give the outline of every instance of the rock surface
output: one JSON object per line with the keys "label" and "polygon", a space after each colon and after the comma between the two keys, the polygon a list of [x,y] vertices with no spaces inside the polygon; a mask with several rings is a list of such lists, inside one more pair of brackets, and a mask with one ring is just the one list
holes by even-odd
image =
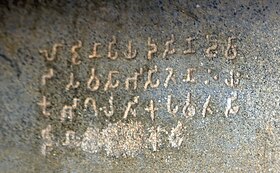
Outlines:
{"label": "rock surface", "polygon": [[237,172],[280,172],[280,150],[279,81],[280,29],[279,2],[275,1],[166,1],[97,1],[93,2],[59,1],[0,1],[0,142],[0,172]]}

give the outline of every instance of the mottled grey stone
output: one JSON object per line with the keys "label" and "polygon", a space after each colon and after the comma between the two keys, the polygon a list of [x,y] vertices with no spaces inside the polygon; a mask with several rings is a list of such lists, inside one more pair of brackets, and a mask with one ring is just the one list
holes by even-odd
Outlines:
{"label": "mottled grey stone", "polygon": [[[280,166],[279,82],[280,28],[279,3],[275,1],[149,1],[98,1],[92,2],[82,1],[14,1],[0,2],[0,155],[0,172],[217,172],[280,172]],[[83,110],[83,101],[90,96],[95,98],[99,107],[108,106],[110,94],[113,94],[115,111],[113,117],[106,117],[102,110],[96,118],[92,109]],[[75,96],[81,100],[72,121],[61,122],[61,110],[64,105],[71,105]],[[139,78],[139,87],[135,90],[125,90],[124,80],[142,67],[144,75]],[[217,57],[209,58],[205,56],[205,51],[210,45],[206,39],[206,35],[216,35],[219,44]],[[116,90],[103,91],[109,70],[118,70],[120,74],[113,78],[122,82]],[[86,83],[90,76],[91,68],[95,68],[101,80],[101,88],[96,91],[88,91]],[[148,72],[156,65],[159,71],[154,76],[154,80],[159,79],[161,83],[157,89],[148,88],[145,92],[144,88]],[[49,62],[38,51],[46,48],[50,52],[54,43],[60,43],[64,46],[59,49],[55,61]],[[123,119],[124,109],[134,96],[139,96],[136,118],[129,114],[128,119]],[[234,43],[237,47],[237,57],[232,60],[227,59],[224,54],[230,36],[236,36]],[[193,117],[187,118],[181,113],[189,91],[196,111]],[[52,146],[46,151],[46,155],[42,155],[42,146],[46,141],[42,135],[42,130],[46,128],[51,124]],[[113,61],[107,58],[108,43],[112,40],[112,36],[116,36],[118,43],[114,48],[119,54],[119,58]],[[166,41],[170,39],[174,33],[176,53],[162,58]],[[123,55],[129,40],[133,40],[133,47],[138,51],[136,59],[126,60]],[[73,65],[71,61],[71,47],[82,40],[82,46],[78,52],[81,64]],[[158,52],[151,60],[147,60],[148,37],[152,37],[152,42],[158,45]],[[71,71],[82,84],[78,89],[65,90]],[[232,103],[232,107],[239,106],[238,113],[225,116],[228,100],[234,93],[239,96]],[[52,104],[48,109],[51,115],[47,117],[43,116],[39,103],[44,95]],[[231,71],[240,73],[238,86],[230,87],[225,84],[225,79],[229,79]],[[193,36],[196,54],[186,55],[182,53],[187,46],[185,39]],[[163,84],[168,74],[167,67],[173,68],[176,75],[176,84],[171,83],[166,89]],[[155,121],[151,120],[149,114],[145,109],[153,98],[158,109]],[[41,77],[49,68],[53,68],[55,75],[45,86],[41,86]],[[150,142],[152,131],[161,130],[160,144],[155,149]],[[100,51],[101,58],[89,59],[94,42],[101,42]],[[166,106],[168,95],[172,95],[172,109],[179,105],[178,113],[174,116],[167,112]],[[194,75],[196,80],[194,84],[185,82],[187,68],[196,68]],[[210,104],[213,114],[202,115],[203,106],[210,94]],[[75,142],[67,145],[65,134],[71,130],[75,132]],[[209,84],[204,82],[209,79]]]}

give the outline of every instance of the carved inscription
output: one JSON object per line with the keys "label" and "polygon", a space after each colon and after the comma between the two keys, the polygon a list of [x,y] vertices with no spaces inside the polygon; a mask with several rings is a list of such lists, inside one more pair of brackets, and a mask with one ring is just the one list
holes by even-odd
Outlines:
{"label": "carved inscription", "polygon": [[152,88],[156,88],[158,87],[160,83],[159,79],[156,79],[154,83],[153,80],[153,74],[157,72],[158,71],[157,66],[154,66],[154,69],[150,69],[148,72],[148,75],[147,80],[145,84],[144,89],[146,90],[148,87],[149,86]]}
{"label": "carved inscription", "polygon": [[209,95],[204,104],[203,107],[202,113],[203,117],[205,117],[207,112],[209,112],[209,114],[212,114],[213,112],[209,106],[210,101],[211,97],[210,95]]}
{"label": "carved inscription", "polygon": [[137,89],[138,83],[138,77],[143,74],[143,68],[140,68],[139,72],[135,72],[133,77],[128,77],[125,82],[125,86],[126,90],[129,90],[130,88],[130,83],[133,82],[132,85],[133,83],[133,90]]}
{"label": "carved inscription", "polygon": [[[181,149],[188,135],[186,128],[188,122],[200,119],[210,119],[221,111],[224,118],[237,115],[241,108],[238,98],[238,91],[242,76],[235,66],[228,70],[209,69],[201,65],[187,64],[183,71],[178,70],[175,63],[162,67],[164,64],[157,64],[157,60],[162,61],[168,61],[171,56],[175,59],[177,55],[185,57],[194,55],[199,52],[203,54],[206,62],[223,56],[225,61],[236,61],[238,57],[237,37],[231,36],[222,39],[216,35],[207,35],[202,38],[195,36],[183,38],[184,45],[179,45],[180,38],[171,33],[162,43],[156,39],[151,37],[145,38],[144,42],[146,49],[141,49],[133,39],[126,41],[120,39],[116,36],[112,36],[106,44],[94,41],[89,50],[84,51],[87,46],[83,45],[82,40],[78,40],[68,48],[69,55],[73,69],[66,72],[63,76],[61,90],[67,98],[61,103],[57,103],[50,94],[44,92],[37,104],[44,119],[49,119],[50,124],[42,127],[41,134],[42,141],[41,148],[42,155],[47,156],[55,147],[78,148],[85,152],[92,153],[105,152],[108,156],[119,157],[134,156],[146,149],[156,152],[166,147]],[[49,61],[47,70],[42,73],[39,83],[42,88],[47,89],[51,86],[50,81],[58,78],[56,67],[50,67],[57,57],[57,52],[67,48],[59,43],[54,43],[50,52],[46,49],[39,49],[39,53],[45,60]],[[123,60],[123,62],[128,63],[142,57],[143,54],[148,65],[139,65],[135,69],[127,71],[119,66],[105,70],[93,63],[86,71],[86,75],[82,75],[74,68],[81,68],[86,59],[93,62],[105,57],[107,61],[115,62]],[[96,121],[105,120],[102,127],[88,126],[82,135],[73,129],[63,126],[68,123],[75,126],[75,121],[87,114],[94,120],[93,125]],[[229,94],[221,93],[218,97],[215,93],[205,93],[197,94],[201,86],[210,88],[213,83],[217,87],[224,87],[233,91]],[[58,117],[58,122],[65,128],[63,139],[55,139],[55,127],[51,123],[53,117]],[[206,42],[202,52],[195,44],[202,40]],[[162,125],[165,119],[163,116],[170,118],[175,124]],[[144,118],[151,121],[143,125],[140,119]],[[125,49],[120,51],[120,43],[124,45]],[[118,91],[126,94],[121,97]],[[82,52],[90,52],[86,55],[82,55]],[[73,95],[70,99],[67,95]],[[220,103],[216,100],[224,100]],[[157,125],[161,121],[161,126]]]}
{"label": "carved inscription", "polygon": [[146,111],[150,113],[150,117],[153,122],[155,120],[156,112],[158,109],[159,108],[156,108],[153,100],[150,100],[149,106],[146,108],[145,109]]}
{"label": "carved inscription", "polygon": [[124,54],[126,59],[132,59],[136,57],[137,53],[137,51],[136,50],[132,50],[132,41],[129,41],[127,47],[128,49],[126,54],[126,52],[122,53]]}
{"label": "carved inscription", "polygon": [[109,99],[109,110],[105,107],[104,107],[100,109],[105,111],[104,112],[107,117],[111,117],[114,113],[114,109],[113,100],[114,99],[112,94]]}
{"label": "carved inscription", "polygon": [[91,70],[91,75],[87,83],[87,88],[92,91],[94,91],[98,90],[100,85],[100,81],[96,74],[95,75],[95,70],[93,67]]}
{"label": "carved inscription", "polygon": [[68,85],[67,83],[65,90],[66,88],[66,91],[70,90],[72,87],[74,89],[79,87],[80,83],[79,81],[74,81],[74,73],[70,73],[70,79]]}
{"label": "carved inscription", "polygon": [[66,105],[62,108],[61,115],[61,122],[63,122],[67,119],[71,121],[72,121],[72,120],[74,116],[74,111],[77,107],[79,99],[78,98],[74,98],[73,100],[73,104],[71,105]]}
{"label": "carved inscription", "polygon": [[56,58],[58,49],[62,47],[63,47],[63,45],[59,43],[55,43],[52,47],[52,50],[50,54],[46,49],[39,49],[39,53],[43,55],[47,61],[52,61]]}
{"label": "carved inscription", "polygon": [[171,37],[172,38],[165,43],[165,47],[166,47],[163,53],[163,58],[166,58],[167,55],[171,55],[175,53],[175,49],[173,48],[171,48],[171,47],[174,42],[174,36],[172,33]]}
{"label": "carved inscription", "polygon": [[109,71],[108,75],[108,79],[105,85],[104,90],[106,91],[111,88],[112,89],[117,88],[119,86],[119,82],[118,80],[114,81],[113,80],[113,76],[119,74],[119,72],[117,71]]}
{"label": "carved inscription", "polygon": [[79,39],[78,42],[78,44],[73,46],[72,46],[71,50],[72,58],[72,64],[77,65],[81,63],[82,62],[78,59],[78,55],[79,56],[77,51],[82,47],[82,43]]}
{"label": "carved inscription", "polygon": [[96,100],[92,98],[89,97],[85,99],[84,104],[84,110],[86,110],[90,108],[95,112],[95,116],[98,116],[98,110],[96,102]]}
{"label": "carved inscription", "polygon": [[114,36],[113,35],[112,40],[113,41],[109,42],[108,51],[108,58],[112,60],[113,60],[117,59],[118,55],[118,52],[114,51],[113,50],[113,46],[117,44],[116,37]]}
{"label": "carved inscription", "polygon": [[101,44],[102,43],[94,43],[93,48],[92,54],[89,55],[89,58],[92,59],[97,58],[101,58],[101,55],[97,53],[98,49],[99,46],[100,48]]}
{"label": "carved inscription", "polygon": [[50,116],[50,113],[46,110],[49,105],[50,107],[51,103],[47,101],[46,96],[43,96],[43,97],[42,101],[37,104],[41,107],[42,111],[42,114],[45,116]]}
{"label": "carved inscription", "polygon": [[41,81],[42,85],[46,85],[46,84],[47,79],[51,79],[54,75],[54,72],[52,68],[50,68],[47,73],[42,76],[42,83]]}
{"label": "carved inscription", "polygon": [[129,101],[125,110],[123,118],[126,119],[127,119],[129,113],[131,113],[135,118],[136,116],[136,110],[132,107],[135,106],[139,101],[139,96],[135,96],[132,101]]}
{"label": "carved inscription", "polygon": [[228,117],[230,113],[231,114],[236,114],[239,110],[239,106],[232,106],[232,102],[236,100],[237,100],[237,93],[235,92],[233,92],[231,98],[230,96],[227,100],[227,103],[225,112],[225,116]]}
{"label": "carved inscription", "polygon": [[46,155],[48,150],[51,150],[54,142],[53,143],[51,131],[52,130],[52,126],[50,125],[49,124],[46,128],[41,131],[41,136],[43,140],[43,143],[41,149],[41,153],[44,155]]}

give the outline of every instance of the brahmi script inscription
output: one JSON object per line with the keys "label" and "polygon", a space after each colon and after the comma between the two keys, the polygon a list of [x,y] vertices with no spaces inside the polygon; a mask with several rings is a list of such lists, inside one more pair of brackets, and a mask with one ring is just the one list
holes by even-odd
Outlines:
{"label": "brahmi script inscription", "polygon": [[[231,35],[220,41],[216,35],[206,35],[200,38],[194,36],[184,38],[185,45],[176,45],[176,39],[183,39],[171,34],[165,42],[157,43],[155,38],[149,37],[141,44],[146,49],[139,49],[133,39],[126,41],[114,36],[105,44],[96,41],[91,45],[84,45],[83,40],[77,40],[69,48],[65,49],[65,43],[60,42],[40,48],[38,52],[46,62],[47,66],[42,72],[40,83],[43,92],[38,104],[42,117],[47,123],[41,131],[42,144],[40,152],[44,155],[51,154],[55,148],[62,147],[75,148],[87,153],[97,153],[104,152],[109,156],[119,157],[124,156],[134,156],[145,150],[155,153],[165,147],[175,148],[179,149],[187,139],[187,133],[184,123],[196,116],[206,117],[222,111],[224,117],[236,116],[240,110],[240,104],[238,100],[238,87],[241,81],[241,73],[233,69],[229,69],[224,77],[218,71],[210,68],[203,68],[190,64],[182,72],[167,63],[164,68],[156,62],[162,59],[175,58],[186,58],[199,52],[204,55],[205,61],[211,61],[216,58],[222,58],[226,61],[238,61],[237,37]],[[85,58],[97,63],[102,59],[106,59],[110,62],[124,61],[128,67],[130,62],[143,58],[148,62],[144,65],[139,64],[133,72],[125,72],[117,66],[113,66],[105,70],[92,64],[87,70],[83,65]],[[212,93],[205,93],[203,97],[196,98],[195,91],[187,88],[200,84],[206,87],[216,83],[223,84],[226,89],[231,90],[230,94],[221,92],[223,96],[222,107],[213,106],[217,100],[215,100],[216,95]],[[57,90],[61,91],[60,98],[65,104],[57,103],[52,95],[48,92],[53,80],[63,80],[65,85],[59,85]],[[58,72],[56,64],[64,60],[70,62],[70,69],[81,66],[80,70],[75,70],[62,74]],[[80,127],[76,120],[82,121],[85,114],[95,123],[86,122],[89,124],[82,133],[75,131]],[[161,112],[165,112],[163,116],[169,116],[175,122],[171,127],[158,122]],[[58,130],[57,123],[63,124],[63,139],[56,136]],[[205,48],[201,50],[196,48],[196,42],[205,42]],[[149,94],[156,90],[165,91],[158,97]],[[177,91],[180,83],[180,90],[184,90],[182,86],[186,88],[186,92],[179,94],[173,91]],[[68,57],[58,56],[62,51],[70,52]],[[91,47],[87,55],[80,52],[87,47]],[[118,44],[126,43],[126,49],[120,50]],[[205,78],[197,77],[197,73],[204,74]],[[103,126],[94,126],[94,123],[106,124]],[[183,102],[178,99],[179,95],[185,98]],[[149,119],[149,123],[144,123],[141,119]],[[83,78],[80,74],[84,72],[88,73]],[[142,96],[149,92],[145,98]],[[123,94],[119,95],[121,89]],[[61,79],[57,76],[63,76]],[[71,126],[76,128],[67,128]]]}

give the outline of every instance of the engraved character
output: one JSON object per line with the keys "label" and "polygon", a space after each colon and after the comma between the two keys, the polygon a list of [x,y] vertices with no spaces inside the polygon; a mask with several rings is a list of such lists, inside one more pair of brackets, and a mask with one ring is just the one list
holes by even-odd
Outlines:
{"label": "engraved character", "polygon": [[[96,74],[95,75],[95,70],[93,67],[91,70],[91,75],[87,83],[87,87],[89,90],[94,91],[98,90],[98,89],[100,85],[100,81]],[[95,81],[94,85],[92,85],[93,81]]]}
{"label": "engraved character", "polygon": [[152,121],[156,120],[155,119],[155,112],[159,109],[155,107],[154,102],[155,101],[151,100],[150,101],[149,107],[148,107],[144,109],[148,112],[150,112],[150,116]]}
{"label": "engraved character", "polygon": [[138,83],[137,84],[138,80],[138,77],[143,74],[143,67],[142,69],[141,67],[139,72],[135,72],[133,77],[128,77],[125,82],[125,86],[126,90],[129,90],[130,87],[129,86],[130,82],[133,82],[133,87],[134,91],[137,87]]}
{"label": "engraved character", "polygon": [[194,83],[195,82],[195,78],[193,78],[193,73],[197,70],[194,68],[188,68],[187,71],[187,76],[185,80],[183,80],[187,82]]}
{"label": "engraved character", "polygon": [[42,102],[38,103],[39,106],[41,106],[42,112],[44,116],[50,116],[50,113],[46,111],[48,110],[45,109],[48,109],[46,108],[52,104],[49,102],[48,103],[45,96],[43,96]]}
{"label": "engraved character", "polygon": [[109,112],[106,107],[103,107],[105,115],[108,117],[109,117],[113,116],[114,112],[113,100],[113,96],[112,93],[109,99],[109,110],[110,108]]}
{"label": "engraved character", "polygon": [[234,37],[230,37],[229,36],[228,41],[227,47],[225,53],[225,57],[230,60],[232,60],[236,58],[237,54],[237,52],[236,45],[235,45],[231,42],[233,42],[233,40],[237,39]]}
{"label": "engraved character", "polygon": [[192,43],[194,39],[195,41],[195,38],[191,37],[190,37],[186,39],[188,48],[182,52],[185,54],[194,54],[196,52],[193,48],[193,44]]}
{"label": "engraved character", "polygon": [[238,97],[237,92],[233,92],[231,97],[227,99],[227,103],[225,112],[225,116],[228,117],[229,114],[237,114],[239,110],[239,106],[233,106],[232,108],[232,102],[238,99],[236,98]]}
{"label": "engraved character", "polygon": [[39,53],[42,54],[43,54],[43,55],[47,60],[48,61],[53,61],[56,57],[58,48],[63,47],[63,45],[61,44],[55,43],[52,48],[52,51],[50,56],[48,52],[48,51],[44,49],[45,50],[39,50]]}
{"label": "engraved character", "polygon": [[218,46],[218,42],[216,38],[213,39],[213,37],[212,39],[213,35],[206,35],[206,38],[208,42],[210,45],[206,50],[205,53],[206,53],[206,57],[211,58],[212,58],[216,57],[218,52],[217,51]]}
{"label": "engraved character", "polygon": [[144,86],[144,90],[146,90],[148,87],[149,86],[152,88],[156,88],[158,87],[160,83],[159,79],[157,79],[155,83],[153,83],[152,78],[153,74],[157,72],[157,66],[155,66],[154,69],[150,69],[148,72],[148,78]]}
{"label": "engraved character", "polygon": [[166,88],[167,88],[170,80],[172,80],[175,85],[176,83],[176,82],[173,68],[166,68],[166,69],[168,72],[169,73],[165,81],[164,86]]}
{"label": "engraved character", "polygon": [[78,42],[78,44],[73,46],[72,46],[71,50],[72,58],[72,64],[77,65],[81,63],[80,59],[79,61],[78,59],[78,55],[79,57],[77,50],[78,50],[82,47],[82,43],[79,39]]}
{"label": "engraved character", "polygon": [[157,45],[155,43],[151,43],[152,41],[151,37],[148,37],[148,47],[152,49],[149,49],[148,52],[148,60],[151,60],[152,59],[152,55],[156,53],[157,51]]}
{"label": "engraved character", "polygon": [[69,131],[66,131],[65,137],[66,137],[65,141],[61,144],[64,146],[76,146],[76,147],[80,145],[80,142],[76,139],[78,138],[75,132],[71,130],[67,130]]}
{"label": "engraved character", "polygon": [[149,142],[152,146],[152,151],[154,151],[154,152],[158,150],[158,146],[159,148],[162,144],[162,133],[168,134],[168,132],[164,129],[159,126],[157,128],[153,127],[150,129],[149,130],[150,134],[148,138],[148,144]]}
{"label": "engraved character", "polygon": [[91,107],[94,112],[95,112],[95,116],[99,115],[98,114],[98,109],[97,108],[95,99],[89,97],[87,98],[86,99],[84,103],[84,110],[87,110],[89,106],[90,102],[91,103]]}
{"label": "engraved character", "polygon": [[175,53],[176,52],[174,48],[172,49],[170,48],[171,46],[174,42],[174,36],[172,33],[171,38],[171,40],[170,40],[165,43],[165,47],[166,47],[163,54],[163,58],[164,58],[168,55],[171,55]]}
{"label": "engraved character", "polygon": [[203,117],[206,117],[206,113],[209,112],[211,115],[213,112],[209,106],[210,101],[211,97],[209,94],[208,99],[207,97],[205,104],[204,102],[202,113]]}
{"label": "engraved character", "polygon": [[225,84],[230,87],[235,87],[239,84],[240,80],[238,78],[240,77],[240,73],[238,71],[235,75],[233,70],[232,69],[230,72],[230,79],[228,80],[229,79],[225,79]]}
{"label": "engraved character", "polygon": [[170,95],[168,95],[167,104],[167,109],[168,113],[172,114],[174,117],[178,111],[178,105],[175,106],[174,109],[171,109],[171,103],[172,105],[171,101],[172,103],[171,99],[172,101],[172,96]]}
{"label": "engraved character", "polygon": [[46,79],[51,79],[53,77],[54,73],[52,68],[51,67],[48,71],[48,73],[43,75],[42,78],[42,82],[41,80],[42,85],[46,85]]}
{"label": "engraved character", "polygon": [[114,36],[113,35],[112,40],[113,41],[109,42],[108,51],[108,58],[112,60],[113,60],[117,59],[118,55],[118,52],[116,52],[112,53],[112,46],[115,45],[116,45],[117,41],[116,42],[116,37]]}
{"label": "engraved character", "polygon": [[113,89],[118,87],[120,82],[119,82],[117,79],[113,85],[113,80],[112,79],[114,74],[119,74],[119,72],[117,71],[109,71],[108,75],[108,79],[105,85],[104,90],[106,91],[110,88],[112,88]]}
{"label": "engraved character", "polygon": [[179,120],[178,123],[176,127],[171,129],[171,132],[168,137],[169,142],[171,146],[171,147],[175,148],[179,148],[182,144],[184,137],[183,131],[184,129],[182,124]]}
{"label": "engraved character", "polygon": [[93,48],[92,54],[90,55],[89,56],[90,59],[100,58],[102,56],[98,54],[97,53],[98,47],[101,46],[101,43],[94,43]]}
{"label": "engraved character", "polygon": [[79,87],[80,83],[79,81],[75,82],[75,85],[74,82],[74,74],[72,73],[70,73],[70,80],[66,87],[66,91],[70,90],[71,87],[74,88],[74,89]]}
{"label": "engraved character", "polygon": [[126,54],[124,51],[123,55],[124,54],[126,59],[134,59],[136,57],[137,53],[137,51],[136,50],[132,51],[132,41],[129,41],[128,44],[127,49],[128,47],[128,50]]}
{"label": "engraved character", "polygon": [[70,105],[64,105],[64,106],[61,112],[61,122],[63,122],[67,119],[66,118],[70,120],[71,122],[74,116],[74,114],[73,110],[77,108],[78,103],[79,99],[78,98],[74,98],[73,101],[73,105],[69,106]]}
{"label": "engraved character", "polygon": [[47,150],[52,150],[53,143],[52,138],[52,136],[50,132],[51,132],[52,128],[51,124],[50,126],[49,124],[46,128],[41,131],[41,136],[43,140],[43,143],[41,147],[41,151],[42,155],[46,156],[47,152]]}
{"label": "engraved character", "polygon": [[139,96],[135,96],[133,99],[133,101],[129,101],[125,110],[123,118],[126,119],[127,119],[128,114],[130,113],[134,116],[132,117],[136,117],[136,110],[132,108],[133,106],[137,104],[139,100]]}
{"label": "engraved character", "polygon": [[183,108],[183,114],[186,118],[190,118],[194,116],[196,111],[195,107],[191,102],[191,93],[188,93],[187,98],[185,102],[185,104]]}

